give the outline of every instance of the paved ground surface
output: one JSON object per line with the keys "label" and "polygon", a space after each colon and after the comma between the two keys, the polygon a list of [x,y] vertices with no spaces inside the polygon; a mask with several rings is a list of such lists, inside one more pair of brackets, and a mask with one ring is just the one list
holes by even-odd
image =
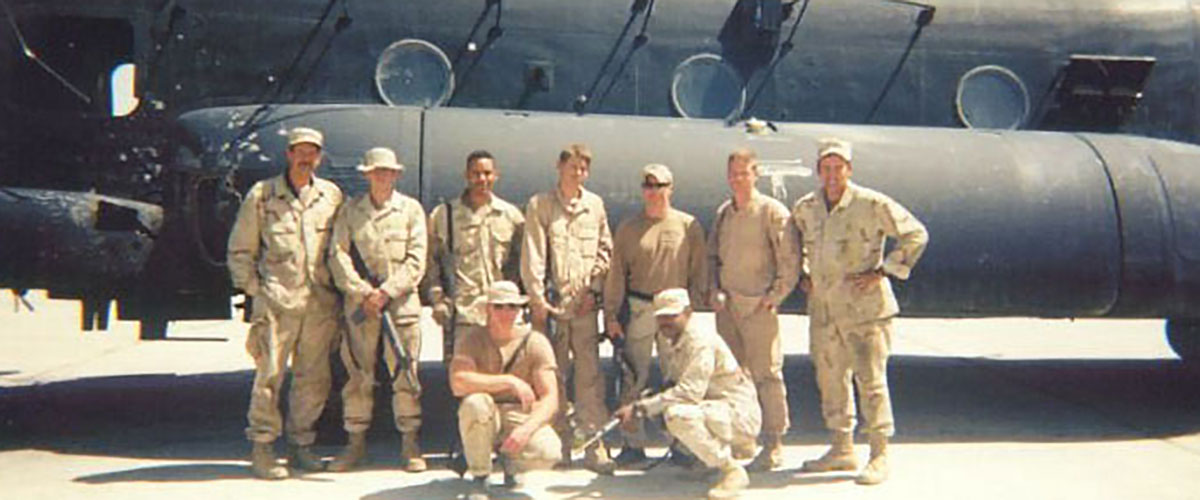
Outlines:
{"label": "paved ground surface", "polygon": [[[806,318],[787,317],[784,328],[793,427],[787,438],[784,468],[755,476],[744,498],[1141,498],[1172,499],[1200,498],[1200,374],[1183,366],[1164,345],[1161,321],[1129,321],[1006,319],[966,320],[899,320],[890,371],[899,432],[892,452],[893,480],[876,487],[856,487],[848,474],[799,474],[799,463],[822,452],[824,439],[807,349]],[[80,333],[77,305],[31,296],[37,313],[15,312],[7,296],[0,296],[0,498],[290,498],[439,499],[462,495],[465,485],[439,465],[447,434],[444,374],[439,368],[440,343],[430,336],[422,353],[428,421],[423,439],[435,469],[415,476],[396,471],[398,438],[386,425],[376,425],[371,434],[373,467],[345,474],[315,474],[272,484],[248,478],[241,432],[252,372],[243,348],[246,326],[233,320],[172,324],[167,342],[139,342],[133,323],[115,322],[109,333]],[[531,474],[525,487],[505,498],[703,498],[707,483],[668,465],[645,473],[630,472],[603,479],[585,471],[559,471]],[[321,424],[320,450],[331,456],[343,440],[335,398]],[[379,408],[376,422],[388,422],[387,408]],[[698,318],[711,328],[711,315]]]}

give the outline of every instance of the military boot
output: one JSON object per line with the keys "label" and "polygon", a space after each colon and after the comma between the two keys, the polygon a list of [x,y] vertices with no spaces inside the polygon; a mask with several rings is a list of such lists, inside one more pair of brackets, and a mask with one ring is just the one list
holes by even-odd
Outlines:
{"label": "military boot", "polygon": [[401,450],[401,456],[403,465],[405,471],[415,473],[427,470],[427,464],[425,460],[422,456],[417,433],[415,432],[405,432],[402,437]]}
{"label": "military boot", "polygon": [[644,465],[647,460],[644,449],[639,447],[635,447],[625,446],[615,459],[615,462],[618,467],[624,469],[632,469]]}
{"label": "military boot", "polygon": [[854,453],[852,435],[848,432],[833,432],[832,437],[832,445],[826,453],[817,459],[804,461],[801,472],[809,472],[850,471],[857,470],[858,466],[857,458]]}
{"label": "military boot", "polygon": [[734,443],[731,448],[733,458],[737,460],[743,460],[750,459],[755,457],[755,451],[756,447],[754,441],[745,441],[743,442]]}
{"label": "military boot", "polygon": [[749,479],[746,470],[735,462],[729,460],[725,465],[721,467],[721,476],[719,480],[708,492],[708,498],[711,500],[724,500],[736,498],[740,495],[741,491],[747,487],[749,483]]}
{"label": "military boot", "polygon": [[311,445],[294,445],[290,445],[288,462],[291,468],[312,472],[322,471],[326,468],[322,459],[312,452]]}
{"label": "military boot", "polygon": [[764,472],[772,470],[778,467],[782,464],[782,444],[780,435],[766,435],[764,438],[763,447],[758,456],[745,468],[749,471],[754,472]]}
{"label": "military boot", "polygon": [[366,447],[365,432],[350,432],[348,442],[344,450],[328,465],[328,470],[334,472],[344,472],[349,470],[360,464],[364,463],[366,458]]}
{"label": "military boot", "polygon": [[466,496],[467,500],[491,500],[489,483],[488,482],[488,476],[475,476],[471,481],[470,490]]}
{"label": "military boot", "polygon": [[871,451],[870,458],[868,463],[856,478],[856,483],[862,485],[873,485],[880,484],[889,478],[889,469],[887,453],[888,442],[889,440],[888,436],[881,434],[874,434],[870,436],[870,445]]}
{"label": "military boot", "polygon": [[251,455],[251,470],[254,476],[263,479],[275,480],[287,478],[289,475],[287,468],[277,464],[273,443],[265,442],[254,442]]}
{"label": "military boot", "polygon": [[605,475],[609,476],[613,475],[616,468],[616,464],[610,457],[602,439],[586,449],[583,461],[583,466],[587,469],[592,471],[600,475]]}

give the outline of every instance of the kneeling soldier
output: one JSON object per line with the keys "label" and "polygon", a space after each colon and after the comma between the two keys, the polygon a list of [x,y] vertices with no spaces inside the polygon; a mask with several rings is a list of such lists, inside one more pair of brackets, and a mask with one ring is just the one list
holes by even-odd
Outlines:
{"label": "kneeling soldier", "polygon": [[348,446],[329,467],[334,471],[346,471],[364,459],[366,454],[365,434],[372,416],[377,350],[383,337],[385,360],[392,375],[392,403],[396,427],[403,434],[401,456],[406,471],[417,472],[427,469],[418,444],[418,431],[421,424],[420,387],[418,376],[420,341],[418,325],[420,306],[416,290],[424,273],[427,241],[424,212],[418,201],[394,191],[394,185],[404,169],[390,148],[373,148],[366,153],[363,163],[358,168],[368,180],[369,192],[352,199],[342,207],[335,222],[329,264],[338,288],[343,292],[350,331],[342,340],[340,355],[350,377],[342,391],[344,406],[344,428],[349,434]]}
{"label": "kneeling soldier", "polygon": [[746,471],[732,456],[732,448],[754,445],[760,430],[762,417],[755,387],[750,375],[740,367],[725,342],[713,332],[696,328],[690,324],[692,313],[687,290],[675,288],[662,291],[654,297],[653,306],[664,348],[660,355],[660,366],[665,379],[673,381],[673,386],[658,394],[621,407],[615,414],[626,426],[639,417],[652,417],[662,414],[669,434],[709,467],[720,469],[721,478],[709,491],[709,499],[735,498],[749,483]]}
{"label": "kneeling soldier", "polygon": [[492,451],[499,445],[507,487],[516,485],[516,474],[529,470],[550,468],[561,459],[561,442],[551,423],[558,408],[557,368],[553,349],[545,336],[516,321],[528,299],[520,294],[515,283],[498,280],[488,290],[485,326],[467,326],[456,340],[450,367],[450,383],[453,394],[463,398],[458,413],[460,434],[474,486],[470,499],[485,499],[492,466]]}

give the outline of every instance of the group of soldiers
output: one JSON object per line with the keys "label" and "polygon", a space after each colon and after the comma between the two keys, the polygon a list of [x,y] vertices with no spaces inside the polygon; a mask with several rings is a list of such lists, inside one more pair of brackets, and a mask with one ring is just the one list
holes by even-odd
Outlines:
{"label": "group of soldiers", "polygon": [[[924,227],[909,211],[883,194],[851,183],[852,145],[837,139],[822,140],[818,152],[819,188],[800,199],[791,210],[755,189],[759,166],[754,151],[737,148],[726,159],[731,198],[720,205],[709,237],[695,217],[671,207],[675,179],[667,165],[649,164],[640,170],[643,207],[610,232],[604,200],[585,188],[593,157],[586,145],[571,144],[559,153],[555,188],[531,198],[523,212],[493,192],[501,170],[489,152],[473,151],[466,159],[464,192],[426,215],[420,203],[393,188],[405,169],[389,148],[369,149],[358,167],[369,183],[367,192],[346,202],[337,186],[316,176],[325,141],[320,131],[301,127],[288,132],[287,172],[253,185],[242,204],[228,244],[228,262],[233,284],[250,298],[252,326],[246,344],[256,366],[246,433],[252,443],[251,470],[258,478],[285,479],[290,471],[277,463],[273,442],[287,430],[288,465],[299,470],[348,470],[365,461],[379,348],[391,373],[393,415],[402,437],[401,460],[407,472],[427,469],[419,445],[421,383],[418,374],[420,294],[424,292],[445,335],[450,388],[456,398],[459,435],[474,498],[486,498],[496,451],[510,487],[524,471],[570,462],[577,436],[598,435],[620,421],[623,447],[614,460],[601,439],[586,439],[582,466],[601,474],[646,464],[644,420],[660,415],[677,451],[720,473],[708,496],[733,498],[750,483],[746,472],[778,468],[789,421],[777,309],[798,283],[807,296],[811,329],[811,353],[832,446],[822,457],[803,463],[803,471],[859,470],[853,446],[855,385],[872,453],[857,482],[874,485],[888,478],[887,445],[894,428],[886,377],[892,318],[899,312],[888,278],[906,279],[929,239]],[[347,447],[327,465],[313,452],[314,426],[331,388],[329,356],[336,347],[350,377],[342,390]],[[618,410],[609,414],[599,356],[600,316],[621,367]],[[692,324],[693,304],[715,309],[717,334]],[[290,361],[293,378],[285,427],[278,398]],[[665,384],[658,392],[647,389],[655,349]],[[566,381],[573,380],[573,412],[566,400]],[[897,242],[885,256],[884,243],[889,236]]]}

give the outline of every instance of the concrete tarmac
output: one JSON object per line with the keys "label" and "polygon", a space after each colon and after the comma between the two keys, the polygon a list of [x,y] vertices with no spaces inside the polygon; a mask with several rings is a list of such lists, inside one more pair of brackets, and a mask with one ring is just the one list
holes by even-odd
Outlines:
{"label": "concrete tarmac", "polygon": [[[1162,337],[1162,321],[998,319],[960,320],[898,319],[889,373],[898,428],[891,455],[892,480],[873,488],[854,485],[851,474],[801,474],[800,463],[823,452],[825,439],[807,347],[807,319],[788,315],[783,326],[792,427],[786,438],[785,463],[779,471],[751,475],[751,486],[741,498],[939,498],[997,499],[1119,498],[1200,499],[1200,370],[1188,369],[1170,351]],[[378,405],[369,438],[372,465],[355,472],[310,474],[276,483],[249,478],[242,430],[253,368],[243,346],[248,325],[235,320],[172,323],[167,341],[138,342],[135,323],[114,321],[109,332],[80,332],[78,304],[30,294],[36,312],[17,311],[0,295],[0,498],[286,498],[437,499],[461,497],[467,486],[444,467],[448,408],[438,332],[426,316],[422,371],[426,424],[422,440],[432,464],[431,471],[411,475],[398,471],[398,436],[391,427],[388,404]],[[623,472],[602,478],[583,470],[530,473],[523,488],[497,498],[573,499],[578,498],[649,499],[704,498],[708,480],[665,464],[648,472]],[[335,393],[320,424],[319,451],[332,456],[346,438],[340,427],[340,403]],[[711,329],[712,315],[698,315],[698,322]],[[865,461],[866,445],[857,448]]]}

